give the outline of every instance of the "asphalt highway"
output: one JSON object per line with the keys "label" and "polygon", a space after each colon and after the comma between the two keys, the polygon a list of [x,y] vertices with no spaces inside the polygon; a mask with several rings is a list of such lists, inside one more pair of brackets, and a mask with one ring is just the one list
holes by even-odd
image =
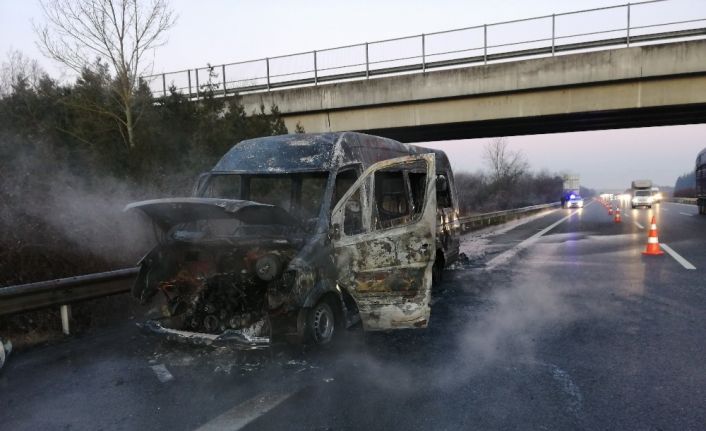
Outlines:
{"label": "asphalt highway", "polygon": [[[328,348],[314,350],[280,345],[267,352],[240,353],[224,349],[199,348],[165,342],[138,333],[133,320],[117,321],[113,326],[15,354],[0,372],[0,428],[13,430],[214,429],[290,430],[405,429],[531,429],[702,430],[706,428],[706,321],[706,216],[698,216],[694,206],[664,203],[650,210],[622,208],[622,223],[615,223],[605,208],[595,201],[582,210],[556,210],[520,223],[470,235],[463,246],[469,258],[445,274],[446,279],[435,292],[429,329],[367,334],[356,327]],[[661,256],[644,256],[651,216],[655,215],[660,239],[672,251]]]}

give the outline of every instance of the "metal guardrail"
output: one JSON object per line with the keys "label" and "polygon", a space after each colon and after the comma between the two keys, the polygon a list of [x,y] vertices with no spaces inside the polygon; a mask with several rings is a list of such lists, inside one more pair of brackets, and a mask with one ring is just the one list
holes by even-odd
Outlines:
{"label": "metal guardrail", "polygon": [[697,198],[684,198],[675,197],[671,198],[665,199],[665,201],[669,202],[685,204],[693,205],[697,205]]}
{"label": "metal guardrail", "polygon": [[[68,332],[68,304],[84,300],[98,298],[128,292],[131,288],[131,284],[127,281],[133,281],[139,272],[139,267],[134,267],[105,272],[5,287],[0,289],[0,316],[56,306],[61,307],[65,332]],[[477,227],[501,223],[511,220],[520,216],[558,206],[559,202],[476,215],[458,218],[464,232]]]}
{"label": "metal guardrail", "polygon": [[458,218],[461,225],[462,232],[465,232],[487,226],[504,223],[511,220],[537,212],[560,206],[560,202],[554,202],[556,203],[543,204],[507,210],[469,216]]}
{"label": "metal guardrail", "polygon": [[69,334],[69,317],[70,311],[69,304],[84,300],[98,298],[128,292],[131,288],[131,283],[126,282],[135,279],[140,269],[135,267],[99,273],[85,275],[0,288],[0,316],[29,311],[37,309],[55,306],[60,306],[63,332]]}
{"label": "metal guardrail", "polygon": [[[661,41],[679,38],[706,37],[706,10],[701,17],[695,15],[694,4],[684,0],[649,0],[640,2],[575,11],[377,41],[245,61],[170,72],[142,77],[156,96],[168,95],[171,89],[197,100],[208,91],[220,96],[257,91],[267,91],[276,88],[316,85],[320,83],[353,79],[368,79],[372,76],[388,75],[465,65],[480,64],[514,58],[548,55],[553,56],[557,53]],[[524,35],[519,40],[517,34]]]}

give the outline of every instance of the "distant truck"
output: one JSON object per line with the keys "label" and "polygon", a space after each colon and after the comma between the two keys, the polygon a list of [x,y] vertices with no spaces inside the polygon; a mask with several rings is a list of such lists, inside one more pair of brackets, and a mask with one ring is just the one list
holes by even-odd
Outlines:
{"label": "distant truck", "polygon": [[706,149],[703,149],[698,155],[696,159],[695,174],[695,189],[699,214],[702,215],[706,214]]}
{"label": "distant truck", "polygon": [[584,204],[583,200],[580,195],[580,181],[578,176],[564,176],[563,189],[561,199],[561,204],[562,208],[582,208]]}
{"label": "distant truck", "polygon": [[632,181],[631,190],[631,207],[634,209],[638,207],[644,207],[651,208],[654,202],[654,199],[652,195],[652,180],[642,179]]}

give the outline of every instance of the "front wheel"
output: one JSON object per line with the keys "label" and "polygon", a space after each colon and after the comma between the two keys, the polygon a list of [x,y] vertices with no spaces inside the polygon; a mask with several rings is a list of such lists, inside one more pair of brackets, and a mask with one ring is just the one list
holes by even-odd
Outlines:
{"label": "front wheel", "polygon": [[336,315],[330,303],[325,299],[320,301],[313,307],[309,311],[307,319],[308,341],[313,344],[320,345],[328,344],[333,340],[336,328]]}

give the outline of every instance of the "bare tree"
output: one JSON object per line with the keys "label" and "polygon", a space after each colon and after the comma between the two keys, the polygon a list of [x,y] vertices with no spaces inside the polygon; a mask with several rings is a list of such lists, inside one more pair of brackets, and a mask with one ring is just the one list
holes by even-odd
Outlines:
{"label": "bare tree", "polygon": [[20,50],[9,50],[6,56],[6,60],[0,66],[0,97],[8,95],[13,91],[13,87],[24,83],[31,88],[37,88],[41,79],[46,76],[46,72],[40,67],[37,61],[26,56]]}
{"label": "bare tree", "polygon": [[492,181],[505,186],[513,183],[523,175],[529,167],[524,154],[520,151],[509,150],[507,138],[501,137],[494,139],[485,145],[484,150],[484,158],[490,169],[490,175]]}
{"label": "bare tree", "polygon": [[135,149],[135,128],[140,114],[135,112],[135,93],[139,85],[139,78],[151,67],[151,63],[144,55],[164,43],[162,36],[176,21],[165,0],[40,0],[46,21],[44,25],[34,27],[39,39],[38,45],[45,55],[80,73],[85,69],[90,69],[102,61],[108,62],[115,77],[113,92],[122,112],[118,114],[108,111],[102,112],[112,117],[122,126],[124,140],[128,149]]}

